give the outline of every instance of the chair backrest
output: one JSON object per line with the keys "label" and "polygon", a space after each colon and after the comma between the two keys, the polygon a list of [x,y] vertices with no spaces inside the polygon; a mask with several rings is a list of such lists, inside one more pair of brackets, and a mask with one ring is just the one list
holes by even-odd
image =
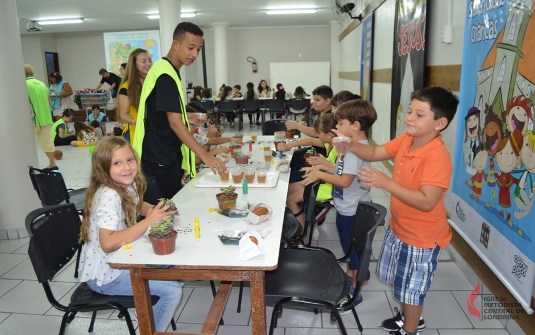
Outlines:
{"label": "chair backrest", "polygon": [[211,112],[213,112],[215,104],[214,105],[214,101],[213,101],[207,100],[209,101],[200,101],[200,104],[207,110]]}
{"label": "chair backrest", "polygon": [[[303,240],[307,235],[308,231],[313,229],[315,222],[315,218],[316,218],[314,209],[317,195],[321,181],[317,181],[317,182],[309,184],[306,186],[303,192],[303,203],[302,210],[304,214],[304,219],[305,223],[303,231],[299,231],[299,234],[292,239],[294,243],[295,242]],[[309,247],[312,239],[312,230],[308,240],[306,243]]]}
{"label": "chair backrest", "polygon": [[54,171],[37,169],[29,165],[29,173],[33,186],[39,197],[43,206],[51,206],[59,204],[65,201],[68,203],[70,199],[62,174],[59,172]]}
{"label": "chair backrest", "polygon": [[284,109],[284,100],[280,99],[268,99],[266,100],[265,101],[265,107],[271,111],[272,112],[282,112]]}
{"label": "chair backrest", "polygon": [[230,100],[220,100],[218,103],[219,112],[232,112],[237,109],[236,105],[237,107],[236,101]]}
{"label": "chair backrest", "polygon": [[80,230],[80,219],[74,203],[45,207],[32,211],[26,216],[25,225],[30,238],[28,253],[39,282],[44,283],[53,279],[56,274],[70,261],[75,254],[79,246],[78,241]]}
{"label": "chair backrest", "polygon": [[297,98],[293,98],[289,100],[289,107],[295,110],[299,110],[308,109],[308,108],[310,104],[310,100],[306,99]]}
{"label": "chair backrest", "polygon": [[260,103],[259,100],[252,99],[254,100],[243,100],[241,103],[242,109],[246,112],[254,112],[259,111],[260,107]]}
{"label": "chair backrest", "polygon": [[356,213],[351,235],[351,243],[358,253],[360,260],[357,277],[357,281],[362,282],[368,280],[370,276],[369,269],[369,263],[372,252],[372,243],[377,227],[384,224],[384,220],[386,216],[387,212],[386,208],[380,204],[368,202],[360,201]]}
{"label": "chair backrest", "polygon": [[274,132],[279,131],[285,131],[286,127],[285,123],[286,119],[273,119],[271,120],[267,120],[262,123],[262,135],[274,135]]}

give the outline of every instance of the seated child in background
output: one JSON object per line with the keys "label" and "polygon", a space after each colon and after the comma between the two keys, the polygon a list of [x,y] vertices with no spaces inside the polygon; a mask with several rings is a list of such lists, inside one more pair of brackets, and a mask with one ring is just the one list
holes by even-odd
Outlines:
{"label": "seated child in background", "polygon": [[[223,89],[222,93],[221,100],[227,100],[225,101],[233,100],[233,91],[232,87],[226,85]],[[237,113],[236,109],[231,112],[225,112],[225,113],[227,117],[227,122],[229,122],[231,127],[234,127],[234,121]]]}
{"label": "seated child in background", "polygon": [[[285,101],[285,100],[286,98],[286,92],[283,85],[281,83],[277,83],[276,88],[278,90],[273,93],[273,99],[276,99]],[[282,118],[283,113],[276,113],[276,118]],[[284,104],[284,110],[288,110],[288,105],[287,107],[286,101]]]}
{"label": "seated child in background", "polygon": [[201,101],[203,102],[208,101],[214,101],[214,99],[212,95],[212,90],[209,88],[207,88],[202,90],[202,97]]}
{"label": "seated child in background", "polygon": [[[306,99],[307,97],[305,92],[301,86],[297,86],[295,89],[293,94],[291,98],[302,99]],[[289,111],[292,113],[300,114],[304,112],[305,110],[306,109],[296,110],[292,108],[289,108]]]}
{"label": "seated child in background", "polygon": [[93,120],[91,123],[91,127],[93,127],[95,131],[95,135],[99,140],[103,139],[104,135],[103,135],[101,127],[100,129],[100,124],[97,120]]}
{"label": "seated child in background", "polygon": [[74,125],[75,135],[78,141],[72,141],[71,144],[73,146],[90,146],[95,145],[98,139],[95,136],[95,129],[87,125],[82,122],[75,122]]}
{"label": "seated child in background", "polygon": [[91,125],[92,120],[97,120],[100,124],[101,129],[103,134],[106,134],[106,122],[109,122],[105,113],[101,112],[100,106],[97,104],[93,104],[92,107],[92,113],[88,115],[88,118],[86,119],[86,123],[89,127]]}
{"label": "seated child in background", "polygon": [[[370,188],[362,185],[356,177],[363,167],[371,167],[370,163],[361,159],[350,151],[344,156],[339,156],[336,166],[323,164],[312,166],[307,172],[302,183],[307,185],[318,180],[322,180],[333,185],[333,202],[337,211],[336,224],[339,234],[341,243],[345,254],[351,252],[346,272],[352,285],[350,292],[351,296],[355,294],[357,280],[356,279],[359,262],[359,258],[354,248],[350,249],[351,243],[351,234],[355,216],[359,201],[371,201]],[[357,142],[363,145],[369,145],[366,133],[377,119],[376,111],[370,102],[363,100],[353,100],[340,104],[333,117],[338,121],[336,128],[342,135],[349,137],[351,142]],[[363,302],[361,294],[355,302],[355,308]],[[333,115],[331,113],[320,116]]]}
{"label": "seated child in background", "polygon": [[242,98],[243,96],[241,92],[240,93],[241,87],[240,85],[235,85],[233,88],[233,98]]}
{"label": "seated child in background", "polygon": [[[251,81],[246,84],[247,88],[247,91],[244,96],[243,95],[244,100],[255,100],[259,98],[258,94],[257,93],[254,89],[254,85]],[[255,126],[256,124],[258,126],[262,124],[259,122],[260,114],[261,113],[257,113],[256,115],[256,119]],[[251,127],[253,124],[252,117],[252,113],[248,113],[249,123]]]}

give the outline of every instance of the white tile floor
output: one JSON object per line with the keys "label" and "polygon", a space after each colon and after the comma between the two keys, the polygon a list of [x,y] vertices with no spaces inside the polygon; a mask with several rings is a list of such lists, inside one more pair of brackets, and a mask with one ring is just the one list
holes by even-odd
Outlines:
{"label": "white tile floor", "polygon": [[[54,334],[58,332],[62,314],[49,305],[41,285],[37,281],[27,254],[28,242],[26,238],[18,240],[0,240],[0,334]],[[473,287],[448,254],[444,251],[423,311],[427,326],[424,334],[459,335],[481,335],[524,334],[517,325],[509,325],[508,329],[515,329],[508,332],[500,321],[479,321],[467,312],[467,298]],[[381,320],[394,316],[392,309],[398,305],[393,299],[390,288],[378,281],[374,273],[377,257],[385,231],[381,226],[375,236],[371,279],[363,288],[364,304],[357,309],[366,335],[388,334],[379,327]],[[183,333],[195,333],[200,331],[212,300],[211,290],[206,282],[186,282],[181,304],[175,314],[178,330]],[[339,335],[338,325],[329,321],[329,313],[315,314],[309,310],[286,308],[274,334],[299,335]],[[78,188],[87,186],[90,167],[88,148],[60,147],[64,154],[58,165],[64,175],[68,188]],[[249,294],[246,287],[241,313],[236,312],[238,289],[234,287],[223,317],[226,325],[219,327],[218,334],[251,334],[251,318]],[[318,228],[314,235],[314,244],[332,249],[339,257],[342,253],[334,221],[334,211],[330,211],[325,224]],[[118,318],[115,312],[100,312],[95,327],[94,334],[127,334],[125,322]],[[73,277],[74,269],[72,263],[58,275],[52,284],[53,292],[64,301],[68,301],[77,280]],[[67,334],[86,334],[90,318],[89,313],[81,313],[67,328]],[[382,190],[372,190],[373,201],[389,206],[389,196]],[[344,315],[343,320],[350,333],[357,334],[356,323],[351,315]],[[47,165],[46,157],[40,152],[39,161],[41,168]],[[272,308],[268,306],[267,310],[268,324]],[[386,171],[381,164],[373,164],[377,168]],[[246,122],[244,134],[250,133]],[[236,130],[227,128],[229,135]]]}

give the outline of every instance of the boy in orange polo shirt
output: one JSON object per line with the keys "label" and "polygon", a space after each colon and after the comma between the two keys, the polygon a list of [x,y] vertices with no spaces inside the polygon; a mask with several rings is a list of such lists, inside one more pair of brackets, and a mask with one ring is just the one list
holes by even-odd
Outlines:
{"label": "boy in orange polo shirt", "polygon": [[358,156],[367,161],[379,161],[395,158],[392,179],[375,169],[363,167],[358,176],[362,185],[383,189],[391,194],[390,210],[391,217],[377,266],[377,274],[382,281],[393,285],[394,297],[401,302],[402,311],[393,318],[384,320],[381,326],[392,334],[406,334],[415,335],[425,328],[425,323],[421,315],[424,299],[433,279],[441,250],[449,243],[452,234],[447,221],[443,198],[449,186],[452,170],[450,156],[440,134],[450,123],[456,112],[458,100],[449,90],[439,87],[429,87],[412,93],[410,106],[405,121],[406,133],[381,146],[364,145],[358,142],[352,143],[350,150]]}

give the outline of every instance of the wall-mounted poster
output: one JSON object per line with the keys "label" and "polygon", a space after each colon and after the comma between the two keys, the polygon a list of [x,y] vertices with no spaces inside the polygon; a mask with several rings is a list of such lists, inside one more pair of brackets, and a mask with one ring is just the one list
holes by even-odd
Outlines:
{"label": "wall-mounted poster", "polygon": [[523,306],[527,310],[530,305],[535,273],[535,212],[533,208],[535,189],[535,133],[533,129],[533,120],[535,91],[535,20],[532,15],[532,0],[489,1],[466,1],[466,21],[465,25],[460,94],[452,187],[452,202],[456,208],[449,222],[488,265]]}
{"label": "wall-mounted poster", "polygon": [[425,84],[425,55],[426,33],[426,17],[428,2],[427,0],[397,0],[394,33],[392,77],[391,118],[391,140],[405,132],[405,126],[404,121],[410,102],[410,94],[415,90],[423,88]]}
{"label": "wall-mounted poster", "polygon": [[158,30],[152,30],[150,31],[115,32],[109,33],[104,33],[104,38],[106,61],[106,66],[107,70],[118,74],[120,65],[127,62],[130,52],[137,48],[141,48],[147,50],[151,54],[153,63],[160,58],[159,41],[160,39]]}
{"label": "wall-mounted poster", "polygon": [[360,83],[361,95],[365,100],[371,101],[372,93],[371,77],[372,73],[373,65],[373,38],[374,18],[374,14],[373,12],[365,18],[363,22],[362,33],[361,59],[360,76]]}

